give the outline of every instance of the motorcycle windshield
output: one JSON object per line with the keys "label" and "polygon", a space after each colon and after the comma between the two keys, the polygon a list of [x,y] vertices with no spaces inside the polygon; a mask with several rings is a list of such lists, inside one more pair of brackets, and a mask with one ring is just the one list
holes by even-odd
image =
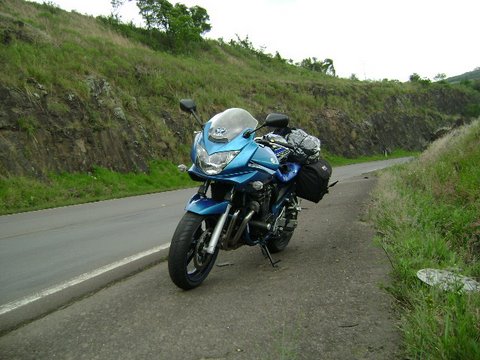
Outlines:
{"label": "motorcycle windshield", "polygon": [[228,142],[230,141],[248,129],[255,129],[259,122],[246,110],[238,108],[232,108],[226,110],[223,112],[216,115],[210,120],[211,124],[208,134],[209,134],[209,139],[214,142]]}

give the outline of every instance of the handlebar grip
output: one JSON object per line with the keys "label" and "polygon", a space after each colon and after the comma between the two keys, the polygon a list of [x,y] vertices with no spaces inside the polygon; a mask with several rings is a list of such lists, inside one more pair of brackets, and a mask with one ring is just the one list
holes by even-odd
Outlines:
{"label": "handlebar grip", "polygon": [[267,145],[267,146],[271,145],[271,142],[268,141],[264,139],[258,138],[259,139],[255,139],[255,143],[256,142],[263,145]]}

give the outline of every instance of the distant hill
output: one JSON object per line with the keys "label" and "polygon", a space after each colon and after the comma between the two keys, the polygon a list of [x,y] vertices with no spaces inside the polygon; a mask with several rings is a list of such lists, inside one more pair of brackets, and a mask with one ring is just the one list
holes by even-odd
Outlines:
{"label": "distant hill", "polygon": [[459,83],[464,80],[480,80],[480,67],[477,67],[475,70],[459,75],[447,78],[445,81],[452,84]]}

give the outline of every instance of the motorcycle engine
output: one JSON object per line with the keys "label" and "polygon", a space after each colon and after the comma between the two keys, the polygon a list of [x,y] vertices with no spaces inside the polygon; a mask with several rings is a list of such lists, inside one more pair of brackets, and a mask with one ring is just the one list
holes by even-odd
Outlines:
{"label": "motorcycle engine", "polygon": [[258,204],[258,210],[254,219],[258,221],[266,221],[270,213],[270,207],[272,198],[272,194],[274,190],[274,185],[268,184],[264,185],[263,189],[259,191],[254,192],[250,194],[250,199]]}
{"label": "motorcycle engine", "polygon": [[258,211],[252,220],[251,225],[257,225],[250,228],[251,235],[255,237],[263,237],[267,231],[276,234],[285,230],[292,231],[297,227],[298,203],[295,201],[287,201],[276,217],[272,212],[271,214],[271,207],[277,195],[276,185],[272,184],[268,184],[260,191],[250,194],[251,201],[257,203]]}
{"label": "motorcycle engine", "polygon": [[271,211],[272,206],[281,191],[277,184],[268,183],[261,186],[256,186],[252,185],[243,195],[238,194],[234,198],[234,208],[239,209],[245,209],[247,212],[253,209],[255,213],[249,222],[249,233],[252,241],[263,239],[268,233],[272,232],[276,235],[284,230],[289,231],[293,231],[297,224],[298,203],[294,200],[287,200],[278,214],[274,215]]}

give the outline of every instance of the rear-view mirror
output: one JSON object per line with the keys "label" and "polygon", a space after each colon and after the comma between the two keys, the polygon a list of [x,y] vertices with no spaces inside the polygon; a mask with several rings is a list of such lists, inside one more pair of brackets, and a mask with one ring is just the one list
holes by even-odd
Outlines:
{"label": "rear-view mirror", "polygon": [[196,106],[195,102],[191,99],[183,99],[181,100],[180,101],[180,106],[181,110],[186,112],[191,113],[192,111],[196,111]]}
{"label": "rear-view mirror", "polygon": [[282,128],[287,127],[289,122],[289,118],[287,115],[276,113],[270,113],[266,118],[265,125],[271,127]]}

